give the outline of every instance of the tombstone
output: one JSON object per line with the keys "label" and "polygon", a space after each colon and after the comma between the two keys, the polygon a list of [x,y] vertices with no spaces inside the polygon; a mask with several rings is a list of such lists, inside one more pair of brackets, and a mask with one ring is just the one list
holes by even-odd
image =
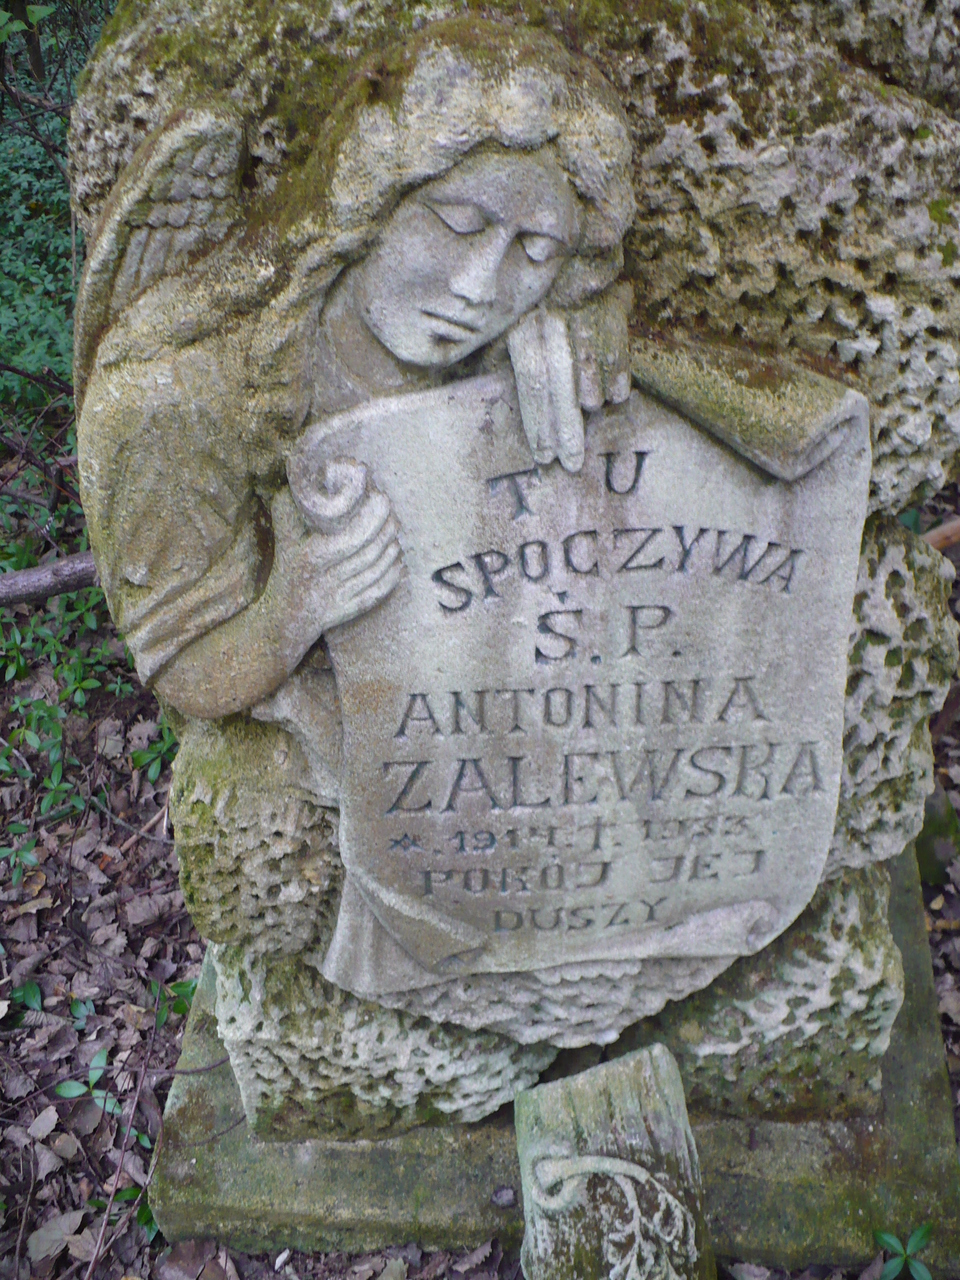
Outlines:
{"label": "tombstone", "polygon": [[[229,1064],[173,1086],[152,1204],[168,1239],[207,1230],[242,1243],[368,1248],[416,1235],[424,1244],[521,1237],[520,1169],[503,1108],[538,1083],[661,1041],[676,1055],[702,1157],[709,1229],[725,1254],[806,1266],[812,1220],[831,1261],[869,1259],[873,1226],[920,1187],[952,1222],[957,1189],[916,891],[898,858],[918,830],[932,773],[927,719],[941,705],[957,662],[946,564],[895,517],[948,475],[956,451],[953,260],[922,183],[908,195],[887,176],[901,161],[804,97],[779,136],[747,118],[796,88],[780,67],[782,29],[729,19],[765,70],[748,86],[741,53],[717,53],[727,71],[701,84],[705,53],[669,15],[586,16],[577,35],[548,4],[542,28],[520,24],[500,5],[482,20],[425,8],[405,35],[377,8],[331,16],[281,3],[269,36],[230,0],[198,20],[177,0],[152,0],[140,16],[118,13],[88,69],[70,133],[74,198],[89,250],[75,320],[80,482],[95,556],[114,619],[181,739],[170,802],[186,904],[209,945],[183,1065]],[[901,102],[879,106],[865,74],[859,118],[902,138],[915,118]],[[786,42],[825,94],[835,55],[798,32]],[[916,145],[960,169],[960,142],[941,118]],[[769,1234],[783,1198],[804,1206],[793,1233]],[[906,200],[915,214],[909,252],[892,228]],[[909,1110],[916,1096],[939,1099],[922,1118]],[[763,1152],[759,1180],[741,1152]]]}

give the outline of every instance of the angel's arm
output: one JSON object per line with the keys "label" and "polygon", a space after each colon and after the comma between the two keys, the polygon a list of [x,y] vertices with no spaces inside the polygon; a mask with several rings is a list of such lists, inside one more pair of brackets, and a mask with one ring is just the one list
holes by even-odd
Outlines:
{"label": "angel's arm", "polygon": [[400,552],[396,537],[397,528],[384,495],[374,492],[366,496],[342,531],[332,534],[309,531],[294,505],[288,488],[281,489],[272,504],[274,555],[265,589],[252,604],[183,648],[154,680],[157,692],[184,714],[212,719],[251,707],[276,691],[326,629],[362,614],[392,591],[400,575]]}

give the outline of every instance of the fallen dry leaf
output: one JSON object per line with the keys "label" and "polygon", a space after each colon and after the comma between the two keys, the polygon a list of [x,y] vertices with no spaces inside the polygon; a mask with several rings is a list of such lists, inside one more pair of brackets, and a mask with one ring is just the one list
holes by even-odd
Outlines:
{"label": "fallen dry leaf", "polygon": [[59,1117],[55,1106],[50,1105],[41,1112],[29,1127],[27,1131],[31,1137],[40,1142],[44,1141],[57,1125]]}
{"label": "fallen dry leaf", "polygon": [[155,1280],[197,1280],[207,1263],[217,1252],[216,1242],[209,1240],[188,1240],[175,1243],[168,1253],[160,1258],[154,1269]]}
{"label": "fallen dry leaf", "polygon": [[37,1142],[34,1149],[36,1160],[36,1177],[38,1182],[42,1183],[53,1173],[57,1171],[62,1167],[63,1162],[50,1148]]}
{"label": "fallen dry leaf", "polygon": [[27,1248],[30,1260],[38,1264],[42,1259],[55,1257],[67,1247],[67,1238],[76,1232],[87,1211],[81,1209],[72,1211],[52,1217],[28,1237]]}
{"label": "fallen dry leaf", "polygon": [[[492,1240],[488,1240],[475,1249],[453,1265],[453,1270],[461,1275],[475,1268],[489,1256],[492,1250]],[[753,1280],[753,1278],[746,1277],[742,1280]]]}
{"label": "fallen dry leaf", "polygon": [[80,1152],[80,1145],[72,1133],[57,1133],[51,1140],[50,1147],[63,1160],[69,1162],[75,1159]]}
{"label": "fallen dry leaf", "polygon": [[80,1233],[67,1237],[67,1247],[70,1254],[75,1260],[88,1262],[93,1258],[96,1248],[98,1233],[94,1232],[92,1228],[87,1227]]}
{"label": "fallen dry leaf", "polygon": [[939,1012],[946,1015],[954,1023],[960,1026],[960,992],[954,989],[948,989],[941,994],[938,1003]]}
{"label": "fallen dry leaf", "polygon": [[765,1267],[747,1263],[738,1263],[730,1267],[730,1271],[736,1280],[767,1280],[771,1275],[771,1270]]}
{"label": "fallen dry leaf", "polygon": [[883,1252],[880,1252],[860,1275],[859,1280],[879,1280],[879,1278],[884,1266],[884,1257]]}

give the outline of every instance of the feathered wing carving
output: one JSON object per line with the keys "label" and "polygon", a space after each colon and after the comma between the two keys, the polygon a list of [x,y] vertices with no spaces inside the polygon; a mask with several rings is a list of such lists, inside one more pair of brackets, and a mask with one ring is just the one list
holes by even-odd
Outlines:
{"label": "feathered wing carving", "polygon": [[162,278],[178,274],[190,262],[222,241],[239,215],[240,180],[244,155],[244,134],[240,118],[226,107],[184,109],[176,113],[142,146],[112,194],[101,217],[89,251],[75,313],[75,388],[79,406],[101,336],[128,306]]}

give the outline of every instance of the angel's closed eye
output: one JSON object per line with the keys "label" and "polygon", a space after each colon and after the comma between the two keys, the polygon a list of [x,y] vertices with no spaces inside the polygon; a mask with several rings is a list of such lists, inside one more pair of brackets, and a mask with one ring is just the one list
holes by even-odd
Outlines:
{"label": "angel's closed eye", "polygon": [[447,227],[459,235],[468,235],[475,234],[485,229],[488,224],[487,220],[481,210],[473,204],[465,204],[430,202],[426,205]]}
{"label": "angel's closed eye", "polygon": [[550,236],[533,233],[527,233],[520,236],[521,243],[528,258],[535,263],[543,263],[552,259],[562,252],[563,247],[559,241]]}

